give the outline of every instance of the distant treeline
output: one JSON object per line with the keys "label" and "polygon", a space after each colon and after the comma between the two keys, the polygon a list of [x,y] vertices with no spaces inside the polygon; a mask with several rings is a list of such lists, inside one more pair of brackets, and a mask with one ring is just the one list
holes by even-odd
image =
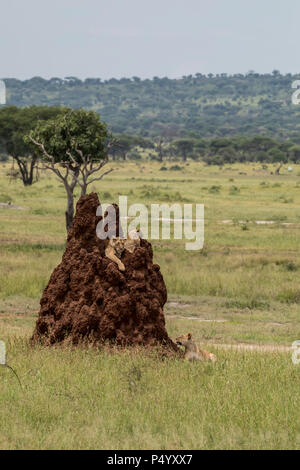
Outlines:
{"label": "distant treeline", "polygon": [[203,139],[183,138],[170,140],[142,138],[138,136],[122,135],[116,135],[116,143],[110,151],[112,158],[131,159],[138,159],[142,158],[143,150],[148,149],[147,155],[152,159],[160,161],[181,159],[185,161],[189,158],[196,160],[203,161],[210,165],[222,165],[227,163],[242,162],[281,163],[293,162],[295,163],[300,162],[300,145],[294,143],[289,141],[280,141],[270,138],[261,136],[247,137],[241,137],[209,139]]}
{"label": "distant treeline", "polygon": [[114,133],[173,139],[187,137],[210,139],[238,136],[252,136],[261,135],[280,140],[290,140],[300,144],[300,105],[293,105],[291,99],[293,91],[292,84],[300,75],[282,74],[275,70],[271,73],[262,75],[254,72],[229,76],[225,73],[216,75],[210,74],[206,75],[199,73],[178,79],[156,78],[143,80],[138,77],[104,80],[97,78],[88,78],[83,81],[75,77],[45,79],[38,77],[23,81],[12,79],[5,79],[7,91],[7,104],[23,107],[32,105],[43,106],[67,106],[74,108],[92,109],[101,115],[101,119],[108,123]]}
{"label": "distant treeline", "polygon": [[[113,134],[106,152],[109,159],[114,160],[140,159],[145,158],[162,162],[166,160],[181,160],[185,161],[189,158],[195,160],[203,161],[207,164],[223,165],[227,163],[244,162],[279,163],[279,167],[286,162],[300,162],[300,145],[289,140],[283,141],[263,136],[246,137],[242,136],[223,138],[203,139],[187,137],[176,138],[164,137],[146,137],[124,134]],[[16,165],[10,172],[11,177],[22,178],[24,185],[31,185],[34,181],[34,176],[39,157],[25,138],[41,121],[54,122],[54,127],[59,116],[66,115],[73,111],[69,108],[55,107],[38,107],[34,106],[23,108],[7,106],[0,109],[0,160],[5,161],[11,156]],[[57,136],[61,138],[60,130],[57,126]],[[70,136],[65,136],[66,140]]]}

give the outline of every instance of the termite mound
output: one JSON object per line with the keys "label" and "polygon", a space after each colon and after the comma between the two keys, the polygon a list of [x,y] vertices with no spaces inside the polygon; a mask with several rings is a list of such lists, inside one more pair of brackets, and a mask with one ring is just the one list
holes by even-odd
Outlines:
{"label": "termite mound", "polygon": [[[76,208],[76,214],[67,239],[66,248],[61,262],[54,270],[42,295],[38,317],[32,338],[33,343],[38,342],[49,345],[61,343],[67,340],[76,345],[84,341],[100,344],[106,342],[124,346],[153,346],[158,345],[177,352],[177,347],[171,340],[166,331],[163,307],[167,299],[167,291],[159,265],[153,263],[153,253],[151,244],[143,239],[139,248],[132,254],[127,251],[122,254],[122,261],[126,268],[125,272],[120,271],[115,263],[104,256],[105,242],[96,236],[96,227],[101,218],[95,214],[100,203],[96,192],[79,198]],[[117,224],[117,236],[123,231]]]}

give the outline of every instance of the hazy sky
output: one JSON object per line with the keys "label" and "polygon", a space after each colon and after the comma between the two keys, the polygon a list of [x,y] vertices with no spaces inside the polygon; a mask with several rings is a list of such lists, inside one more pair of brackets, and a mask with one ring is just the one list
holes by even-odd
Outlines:
{"label": "hazy sky", "polygon": [[46,78],[71,76],[84,77],[116,78],[137,76],[151,78],[155,76],[178,77],[198,72],[205,73],[247,73],[250,69],[263,73],[278,69],[282,72],[300,72],[298,48],[300,44],[299,22],[300,14],[300,0],[80,0],[10,0],[0,3],[0,78],[16,77],[22,79],[38,76]]}

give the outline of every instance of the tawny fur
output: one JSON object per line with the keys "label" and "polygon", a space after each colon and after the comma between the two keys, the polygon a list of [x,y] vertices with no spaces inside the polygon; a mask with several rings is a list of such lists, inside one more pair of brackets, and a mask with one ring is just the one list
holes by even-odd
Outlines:
{"label": "tawny fur", "polygon": [[185,347],[185,354],[184,356],[185,360],[192,361],[197,360],[204,361],[206,360],[214,362],[218,359],[216,357],[214,354],[199,348],[193,339],[191,333],[189,333],[185,335],[182,335],[176,338],[176,343]]}
{"label": "tawny fur", "polygon": [[141,233],[137,230],[131,230],[128,234],[126,239],[121,238],[117,237],[109,239],[108,244],[105,250],[105,256],[112,260],[117,264],[120,271],[125,271],[125,267],[120,259],[122,254],[125,249],[131,253],[133,253],[136,248],[140,245],[140,241]]}

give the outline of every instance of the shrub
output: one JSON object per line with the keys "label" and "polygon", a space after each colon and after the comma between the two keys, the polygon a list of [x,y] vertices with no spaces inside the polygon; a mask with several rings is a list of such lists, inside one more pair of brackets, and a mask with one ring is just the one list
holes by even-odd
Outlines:
{"label": "shrub", "polygon": [[298,267],[293,261],[289,260],[278,260],[274,263],[278,266],[282,266],[288,271],[297,271],[298,269]]}
{"label": "shrub", "polygon": [[239,193],[240,191],[240,189],[236,186],[231,186],[229,190],[229,194],[231,195],[235,195]]}
{"label": "shrub", "polygon": [[132,150],[128,155],[128,158],[131,160],[140,160],[141,158],[141,157],[140,153],[136,150]]}
{"label": "shrub", "polygon": [[286,290],[282,292],[277,296],[277,300],[278,300],[283,303],[287,303],[290,304],[295,303],[299,304],[300,302],[300,290],[286,289],[288,290]]}
{"label": "shrub", "polygon": [[109,200],[107,199],[112,199],[112,196],[110,192],[106,191],[102,194],[102,199]]}
{"label": "shrub", "polygon": [[169,170],[172,171],[181,171],[184,169],[180,166],[178,165],[174,165],[170,167]]}
{"label": "shrub", "polygon": [[9,195],[2,193],[0,193],[0,202],[3,203],[12,203],[13,201],[13,200]]}
{"label": "shrub", "polygon": [[9,158],[7,154],[0,153],[0,162],[4,162],[8,161],[8,157]]}
{"label": "shrub", "polygon": [[221,188],[221,186],[219,185],[213,185],[209,188],[209,192],[212,193],[219,193]]}

